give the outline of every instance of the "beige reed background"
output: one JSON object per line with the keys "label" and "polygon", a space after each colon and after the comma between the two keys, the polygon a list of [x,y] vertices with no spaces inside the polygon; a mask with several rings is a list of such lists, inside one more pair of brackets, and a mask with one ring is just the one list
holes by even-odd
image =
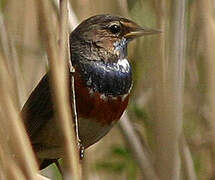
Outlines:
{"label": "beige reed background", "polygon": [[[69,179],[106,180],[110,179],[147,180],[159,179],[164,180],[193,180],[197,179],[204,180],[210,180],[215,179],[215,47],[215,21],[214,16],[215,0],[190,0],[186,1],[168,0],[163,1],[155,0],[111,0],[107,1],[97,0],[63,0],[59,1],[51,0],[0,0],[0,179],[46,179],[40,175],[32,151],[21,120],[19,116],[19,112],[33,89],[48,69],[51,69],[53,91],[56,95],[55,101],[58,108],[56,114],[59,120],[64,137],[66,162],[64,160],[66,174],[64,178]],[[69,55],[67,49],[68,35],[76,25],[84,19],[96,14],[110,13],[124,16],[134,20],[140,25],[155,28],[162,30],[163,34],[139,39],[129,44],[129,58],[133,64],[134,76],[134,85],[129,106],[120,123],[104,138],[98,143],[87,150],[84,159],[80,164],[76,155],[77,151],[74,141],[76,137],[71,129],[73,129],[72,112],[68,107],[67,96],[68,92],[64,92],[66,81],[64,68]],[[50,179],[62,179],[56,167],[52,166],[42,171],[42,174]],[[61,81],[61,89],[54,88]],[[70,13],[66,14],[69,7]]]}

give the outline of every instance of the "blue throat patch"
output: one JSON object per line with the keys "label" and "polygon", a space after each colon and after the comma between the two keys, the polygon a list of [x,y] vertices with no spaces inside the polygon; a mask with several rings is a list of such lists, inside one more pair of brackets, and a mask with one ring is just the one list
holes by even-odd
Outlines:
{"label": "blue throat patch", "polygon": [[131,87],[132,83],[132,72],[130,63],[125,59],[121,59],[116,62],[117,63],[98,61],[91,61],[89,60],[83,63],[83,62],[78,64],[78,68],[88,88],[94,91],[94,92],[98,92],[105,95],[117,96],[127,94],[129,91]]}

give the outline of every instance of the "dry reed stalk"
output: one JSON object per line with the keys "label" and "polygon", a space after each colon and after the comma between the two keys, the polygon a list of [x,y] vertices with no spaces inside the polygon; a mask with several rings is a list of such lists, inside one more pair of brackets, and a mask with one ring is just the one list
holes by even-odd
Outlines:
{"label": "dry reed stalk", "polygon": [[[158,99],[159,97],[160,91],[161,89],[163,90],[166,81],[166,77],[167,73],[166,71],[168,66],[168,62],[166,58],[165,60],[165,49],[164,49],[166,45],[165,42],[165,38],[167,41],[167,37],[165,37],[167,32],[164,32],[168,29],[167,26],[167,22],[166,17],[167,19],[167,13],[165,12],[166,6],[167,6],[165,2],[160,2],[160,6],[157,7],[157,17],[161,17],[159,21],[159,27],[164,30],[163,34],[164,35],[160,37],[160,43],[157,45],[159,46],[158,49],[161,49],[160,54],[157,55],[159,60],[159,57],[161,57],[161,61],[159,63],[158,61],[159,67],[162,67],[160,71],[158,72],[161,73],[157,76],[155,77],[160,77],[158,83],[162,83],[158,86],[161,87],[163,87],[162,88],[157,91]],[[189,147],[187,143],[183,132],[182,131],[181,136],[179,143],[181,158],[183,162],[185,172],[185,176],[190,180],[194,180],[197,179],[195,171],[191,153]],[[162,114],[162,105],[158,104],[160,112],[159,114]],[[158,118],[159,122],[161,120],[160,117]],[[186,34],[186,29],[185,32]]]}
{"label": "dry reed stalk", "polygon": [[[10,30],[9,23],[5,21],[5,14],[1,14],[0,17],[1,30],[0,31],[0,42],[2,47],[1,64],[1,79],[0,90],[1,94],[0,111],[0,116],[1,124],[0,133],[1,135],[0,144],[1,154],[0,152],[1,175],[0,179],[38,179],[36,174],[37,170],[36,164],[29,141],[27,137],[23,126],[22,121],[19,116],[19,110],[20,110],[24,95],[24,88],[23,77],[20,69],[20,65],[14,41],[14,34]],[[17,11],[16,5],[14,5],[15,9],[8,8],[8,12],[12,12],[15,14]],[[10,1],[11,5],[13,3]]]}
{"label": "dry reed stalk", "polygon": [[[17,49],[18,57],[19,57],[19,61],[14,63],[14,67],[17,73],[16,74],[20,91],[19,92],[19,96],[21,103],[21,108],[27,99],[29,94],[29,90],[32,90],[33,87],[39,78],[41,78],[40,71],[44,72],[41,67],[45,67],[44,66],[42,62],[44,62],[41,56],[37,55],[39,54],[40,47],[37,19],[37,13],[35,3],[37,3],[33,0],[21,0],[25,3],[23,3],[23,7],[21,9],[23,12],[23,16],[19,16],[24,18],[19,18],[17,23],[22,24],[22,28],[19,29],[21,35],[19,40],[19,44],[23,45],[22,46],[21,48]],[[21,2],[17,2],[15,3],[19,3]]]}
{"label": "dry reed stalk", "polygon": [[[171,180],[179,180],[180,176],[180,168],[179,145],[179,141],[181,133],[182,128],[183,114],[183,99],[184,77],[184,65],[185,59],[184,55],[185,41],[185,0],[177,1],[176,0],[171,2],[170,11],[170,17],[171,15],[169,30],[169,44],[168,48],[166,52],[167,62],[169,63],[165,63],[166,67],[160,66],[161,70],[161,76],[165,80],[159,79],[163,82],[160,82],[160,89],[157,89],[157,93],[159,92],[160,99],[158,107],[159,109],[157,116],[160,119],[156,121],[156,131],[155,131],[157,140],[156,155],[157,156],[156,163],[157,171],[160,179]],[[164,55],[160,57],[166,57]],[[164,38],[167,40],[167,37]]]}
{"label": "dry reed stalk", "polygon": [[180,149],[182,162],[185,173],[185,176],[187,180],[197,180],[197,177],[194,169],[194,165],[191,153],[188,145],[184,136],[182,135],[180,142]]}
{"label": "dry reed stalk", "polygon": [[198,1],[199,12],[199,16],[202,29],[202,36],[200,42],[201,44],[202,42],[204,47],[203,54],[203,55],[206,61],[208,90],[207,99],[209,104],[209,108],[210,112],[208,113],[209,115],[209,120],[211,131],[214,132],[215,130],[215,115],[214,117],[215,111],[215,61],[215,55],[214,51],[215,43],[215,20],[213,14],[213,9],[214,7],[211,0],[210,2],[209,0],[205,2]]}
{"label": "dry reed stalk", "polygon": [[81,170],[79,162],[79,157],[77,145],[77,141],[76,136],[74,130],[75,125],[74,125],[71,113],[70,106],[69,98],[68,87],[68,58],[67,54],[68,48],[68,28],[67,23],[68,19],[68,13],[67,9],[68,1],[64,0],[60,1],[60,8],[61,12],[60,21],[60,45],[59,49],[56,42],[55,35],[50,20],[51,10],[50,12],[51,7],[49,1],[40,0],[37,4],[38,9],[40,17],[40,21],[42,25],[43,32],[47,40],[46,47],[47,52],[51,71],[52,90],[55,98],[54,99],[56,107],[56,116],[60,127],[64,136],[63,143],[64,145],[65,161],[67,169],[68,170],[65,175],[65,178],[71,176],[71,171],[75,180],[81,179],[81,174],[80,170]]}
{"label": "dry reed stalk", "polygon": [[135,157],[135,159],[137,162],[142,173],[147,180],[158,180],[158,178],[155,172],[155,170],[151,161],[151,159],[148,155],[143,149],[142,145],[128,117],[127,112],[125,112],[122,117],[119,123],[121,131],[124,137],[124,138],[129,146],[133,156]]}
{"label": "dry reed stalk", "polygon": [[208,0],[203,2],[199,0],[197,2],[198,13],[196,18],[201,28],[201,32],[200,37],[199,46],[202,47],[202,54],[205,61],[206,67],[206,74],[207,90],[206,99],[208,107],[208,114],[207,112],[208,117],[206,119],[208,124],[208,128],[209,132],[206,133],[212,136],[211,140],[209,144],[210,149],[209,149],[211,157],[211,168],[207,168],[206,172],[207,171],[208,171],[212,174],[210,178],[210,179],[214,179],[215,177],[215,168],[214,170],[215,164],[214,166],[215,154],[214,152],[215,146],[214,134],[215,130],[215,55],[214,51],[215,43],[215,23],[214,10],[215,6],[214,1],[212,1]]}
{"label": "dry reed stalk", "polygon": [[[8,143],[6,139],[7,138],[1,138],[0,141],[0,179],[12,179],[16,180],[19,177],[20,180],[25,180],[26,178],[23,174],[20,169],[17,165],[12,158],[9,146],[8,147]],[[5,134],[6,132],[2,130],[4,129],[0,129],[0,133],[1,137],[5,137]],[[1,124],[3,127],[7,126],[3,124],[1,120]],[[1,113],[0,116],[1,119],[4,118]]]}
{"label": "dry reed stalk", "polygon": [[[4,58],[1,55],[0,68],[0,112],[1,126],[0,130],[1,136],[0,143],[1,141],[1,160],[2,158],[1,164],[4,168],[6,177],[10,176],[12,175],[14,179],[19,179],[19,174],[20,178],[25,177],[24,179],[36,179],[37,168],[32,149],[24,128],[22,121],[19,116],[19,111],[16,105],[17,105],[13,98],[14,96],[12,90],[14,86],[12,83],[11,76],[7,69]],[[20,174],[21,172],[23,176]]]}
{"label": "dry reed stalk", "polygon": [[158,51],[155,55],[154,59],[157,59],[155,63],[154,81],[155,83],[153,84],[154,94],[155,109],[154,120],[154,124],[155,144],[155,162],[156,170],[158,174],[159,177],[161,177],[162,170],[162,166],[161,168],[163,162],[161,153],[165,151],[165,137],[163,133],[165,129],[163,122],[166,118],[164,111],[164,107],[163,104],[165,99],[164,97],[166,81],[167,69],[168,62],[166,56],[166,44],[165,40],[167,39],[167,28],[168,30],[167,17],[168,11],[165,9],[169,9],[167,7],[167,3],[164,1],[158,1],[160,2],[155,2],[155,4],[156,16],[159,17],[158,22],[158,27],[163,31],[161,36],[159,36],[158,42],[156,48]]}
{"label": "dry reed stalk", "polygon": [[12,78],[15,89],[16,96],[15,97],[18,104],[19,108],[21,108],[22,100],[24,96],[25,93],[23,92],[25,91],[23,87],[23,78],[21,74],[20,67],[20,65],[18,61],[16,49],[15,50],[14,44],[12,40],[13,38],[10,37],[6,26],[4,20],[4,18],[2,14],[0,14],[0,27],[1,25],[0,34],[0,38],[1,36],[0,42],[2,46],[4,57],[5,55],[5,61],[7,65],[9,73],[13,75]]}

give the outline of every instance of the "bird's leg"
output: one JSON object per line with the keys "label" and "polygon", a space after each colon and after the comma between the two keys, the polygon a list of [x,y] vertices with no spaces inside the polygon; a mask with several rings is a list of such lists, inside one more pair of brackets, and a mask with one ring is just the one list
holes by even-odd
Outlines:
{"label": "bird's leg", "polygon": [[72,89],[71,88],[72,94],[72,109],[74,122],[75,126],[76,138],[78,142],[79,148],[81,145],[80,146],[81,142],[81,141],[79,137],[78,122],[77,114],[76,105],[75,94],[75,90],[74,86],[75,88],[74,77],[75,70],[74,67],[73,67],[71,62],[69,59],[68,63],[69,61],[69,69],[71,77],[71,83],[70,81],[71,85]]}
{"label": "bird's leg", "polygon": [[76,105],[75,96],[74,81],[74,74],[75,70],[73,66],[72,65],[71,61],[69,61],[69,68],[71,75],[71,83],[72,87],[73,101],[72,103],[73,107],[72,105],[73,109],[73,117],[75,125],[76,138],[78,143],[79,151],[79,155],[81,161],[84,157],[84,146],[82,146],[81,141],[79,137],[78,121],[77,116]]}

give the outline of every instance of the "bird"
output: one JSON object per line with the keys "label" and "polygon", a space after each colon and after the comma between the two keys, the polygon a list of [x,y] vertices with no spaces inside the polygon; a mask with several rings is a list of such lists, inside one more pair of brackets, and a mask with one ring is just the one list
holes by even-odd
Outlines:
{"label": "bird", "polygon": [[[156,34],[161,31],[142,27],[136,23],[124,17],[107,14],[102,14],[93,16],[85,20],[76,27],[71,33],[69,37],[70,52],[70,61],[74,67],[76,73],[68,73],[69,79],[74,75],[75,89],[75,96],[78,120],[78,131],[81,147],[85,149],[94,144],[107,134],[120,118],[127,107],[132,86],[132,67],[127,54],[127,47],[129,42],[138,37],[146,35]],[[63,156],[62,135],[56,122],[54,115],[55,112],[52,92],[50,88],[50,74],[48,71],[42,78],[39,83],[29,96],[21,111],[23,121],[37,160],[41,169],[45,168]],[[72,96],[71,83],[69,86],[70,99]]]}

